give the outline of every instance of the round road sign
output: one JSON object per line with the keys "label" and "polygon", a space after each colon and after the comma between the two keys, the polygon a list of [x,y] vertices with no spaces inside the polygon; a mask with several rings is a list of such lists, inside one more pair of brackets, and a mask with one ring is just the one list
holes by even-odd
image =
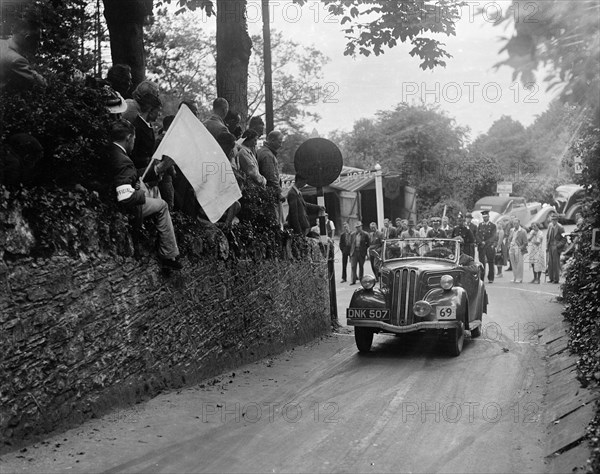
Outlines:
{"label": "round road sign", "polygon": [[338,147],[331,141],[323,138],[313,138],[302,143],[295,153],[294,162],[296,173],[301,175],[306,178],[308,184],[315,187],[323,187],[329,185],[338,178],[342,170],[343,164],[342,154]]}

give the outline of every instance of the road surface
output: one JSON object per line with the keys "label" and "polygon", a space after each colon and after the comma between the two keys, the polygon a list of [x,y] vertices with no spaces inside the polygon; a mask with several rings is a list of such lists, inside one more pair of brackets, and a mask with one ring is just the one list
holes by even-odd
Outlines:
{"label": "road surface", "polygon": [[[487,287],[490,301],[481,339],[466,340],[463,353],[457,358],[450,357],[429,337],[404,339],[376,334],[371,354],[358,355],[351,328],[346,327],[344,310],[355,287],[340,283],[340,263],[335,264],[341,328],[336,333],[272,358],[250,364],[194,387],[160,395],[155,399],[95,420],[17,452],[4,455],[0,461],[0,472],[125,472],[129,473],[222,472],[445,472],[499,473],[544,471],[545,413],[543,402],[546,379],[544,352],[536,336],[542,329],[560,320],[561,305],[556,302],[559,285],[512,284],[510,272]],[[526,281],[532,280],[531,270],[525,272]]]}

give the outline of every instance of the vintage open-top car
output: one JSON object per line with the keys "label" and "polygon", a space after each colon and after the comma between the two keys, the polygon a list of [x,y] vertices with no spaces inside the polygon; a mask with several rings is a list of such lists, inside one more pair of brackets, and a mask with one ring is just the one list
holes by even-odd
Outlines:
{"label": "vintage open-top car", "polygon": [[413,238],[409,239],[389,239],[384,241],[380,257],[380,283],[371,275],[365,275],[361,280],[362,287],[354,292],[347,313],[347,325],[354,326],[356,343],[360,352],[370,352],[374,333],[402,334],[423,331],[434,331],[445,341],[450,354],[457,356],[462,352],[466,329],[473,338],[481,335],[483,313],[487,313],[487,296],[483,279],[483,266],[461,252],[461,244],[458,240],[446,239]]}

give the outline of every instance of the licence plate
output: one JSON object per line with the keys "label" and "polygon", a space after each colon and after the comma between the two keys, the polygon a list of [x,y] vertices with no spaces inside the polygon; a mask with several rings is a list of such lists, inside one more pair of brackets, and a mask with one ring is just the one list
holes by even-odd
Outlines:
{"label": "licence plate", "polygon": [[436,309],[436,315],[437,319],[456,319],[456,307],[454,306],[437,306]]}
{"label": "licence plate", "polygon": [[389,318],[389,310],[375,309],[367,309],[347,308],[347,318],[352,319],[369,319],[380,320]]}

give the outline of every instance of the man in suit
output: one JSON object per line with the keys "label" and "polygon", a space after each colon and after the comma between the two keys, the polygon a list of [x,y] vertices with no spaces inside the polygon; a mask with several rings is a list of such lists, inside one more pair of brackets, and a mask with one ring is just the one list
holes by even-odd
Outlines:
{"label": "man in suit", "polygon": [[437,217],[432,217],[432,220],[431,218],[433,228],[432,229],[428,231],[427,238],[437,238],[439,239],[448,237],[445,232],[441,228],[441,218]]}
{"label": "man in suit", "polygon": [[465,224],[464,219],[461,212],[457,217],[457,225],[454,227],[450,236],[451,238],[462,237],[461,246],[464,253],[474,258],[474,244],[475,242],[473,234],[469,228]]}
{"label": "man in suit", "polygon": [[384,221],[384,226],[381,231],[383,235],[383,239],[392,239],[397,237],[397,230],[393,225],[392,227],[391,222],[389,218],[385,218]]}
{"label": "man in suit", "polygon": [[349,224],[346,221],[343,225],[343,231],[340,235],[339,247],[342,254],[342,278],[341,282],[343,283],[347,281],[347,264],[350,256],[350,252],[351,236]]}
{"label": "man in suit", "polygon": [[[358,221],[355,226],[356,230],[351,234],[350,241],[350,255],[351,259],[352,281],[350,285],[355,285],[358,276],[358,280],[362,279],[364,272],[364,262],[367,255],[369,244],[369,234],[362,229],[362,222]],[[359,271],[357,275],[357,265]]]}
{"label": "man in suit", "polygon": [[152,215],[157,215],[157,226],[159,242],[159,255],[163,267],[178,270],[183,267],[178,260],[179,252],[170,215],[167,204],[164,200],[150,197],[146,193],[144,184],[140,181],[136,167],[129,155],[133,149],[135,141],[135,129],[131,123],[123,119],[119,119],[112,124],[110,131],[109,159],[108,165],[113,177],[113,183],[116,189],[119,206],[124,210],[129,212],[134,211],[140,205],[142,218]]}
{"label": "man in suit", "polygon": [[477,232],[477,241],[479,258],[485,269],[486,263],[488,266],[488,283],[493,283],[494,279],[494,267],[495,251],[497,240],[496,225],[489,221],[489,211],[484,209],[481,213],[483,217],[483,222],[479,224]]}
{"label": "man in suit", "polygon": [[370,223],[369,241],[369,245],[368,252],[371,265],[374,274],[377,279],[379,278],[379,270],[376,264],[378,258],[376,254],[382,255],[381,254],[383,243],[383,233],[377,230],[377,225],[374,221]]}
{"label": "man in suit", "polygon": [[288,194],[287,198],[289,206],[289,210],[287,218],[287,222],[295,233],[306,236],[311,228],[307,214],[307,210],[317,213],[322,210],[325,211],[322,207],[305,201],[300,190],[307,184],[307,179],[300,175],[298,173],[295,178],[295,182]]}
{"label": "man in suit", "polygon": [[466,225],[471,231],[473,235],[474,241],[471,247],[469,254],[473,257],[475,257],[475,244],[477,236],[477,225],[472,222],[472,214],[471,212],[467,212],[465,219],[466,219]]}
{"label": "man in suit", "polygon": [[547,252],[548,271],[549,283],[559,283],[560,275],[561,271],[560,258],[561,253],[566,243],[566,240],[564,236],[564,228],[558,221],[558,214],[553,213],[551,217],[551,222],[548,227],[546,240]]}

